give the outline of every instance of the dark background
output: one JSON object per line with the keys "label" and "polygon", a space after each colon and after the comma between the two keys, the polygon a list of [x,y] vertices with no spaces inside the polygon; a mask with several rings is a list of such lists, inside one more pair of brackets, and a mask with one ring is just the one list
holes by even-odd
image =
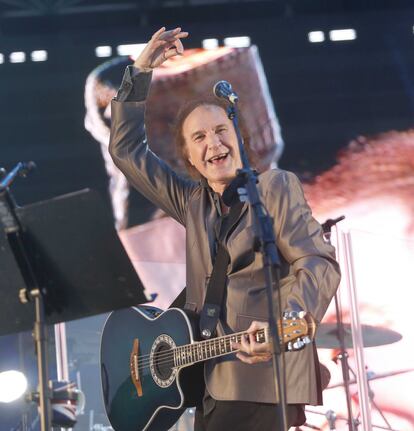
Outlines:
{"label": "dark background", "polygon": [[[253,44],[258,46],[280,122],[286,144],[280,167],[300,173],[317,172],[331,165],[339,148],[358,135],[411,127],[413,123],[414,96],[414,36],[413,32],[414,10],[407,7],[357,10],[351,8],[323,13],[319,10],[287,12],[271,2],[253,2],[239,5],[160,8],[143,14],[139,11],[79,14],[64,16],[8,17],[1,20],[0,52],[6,55],[11,51],[22,50],[28,54],[35,49],[46,49],[49,53],[47,62],[13,64],[6,62],[0,65],[0,165],[8,169],[21,160],[34,160],[38,166],[37,172],[28,179],[15,182],[14,191],[20,203],[32,202],[85,187],[93,187],[106,194],[106,178],[98,145],[83,128],[84,110],[83,93],[86,76],[97,65],[106,60],[95,56],[94,49],[100,45],[112,45],[115,56],[117,44],[143,42],[162,25],[173,26],[180,25],[191,33],[186,47],[200,47],[202,39],[213,37],[220,39],[235,35],[250,35]],[[308,43],[307,32],[314,30],[328,31],[336,28],[355,28],[358,36],[355,41]]]}
{"label": "dark background", "polygon": [[[0,63],[0,166],[10,169],[19,161],[35,160],[38,170],[26,180],[18,179],[12,188],[19,204],[33,202],[87,187],[96,188],[107,200],[107,179],[99,146],[83,127],[85,111],[83,97],[85,79],[92,69],[106,60],[95,56],[95,46],[111,45],[116,56],[116,46],[122,43],[142,43],[163,24],[169,27],[181,26],[191,34],[185,46],[190,48],[201,47],[202,39],[248,35],[259,50],[282,129],[286,146],[279,166],[294,171],[306,179],[334,164],[337,152],[356,136],[412,127],[414,107],[414,9],[408,1],[271,1],[220,2],[170,1],[170,6],[161,1],[133,2],[124,7],[122,2],[113,4],[103,1],[71,2],[90,7],[61,12],[53,8],[54,1],[39,2],[52,7],[39,11],[28,8],[14,8],[0,0],[0,51],[6,58],[11,51],[24,51],[29,57],[31,50],[42,49],[48,50],[48,61],[37,63],[29,61],[20,64]],[[33,349],[29,333],[19,336],[0,337],[0,371],[23,364],[33,388],[36,382]],[[358,37],[354,41],[313,43],[308,42],[308,32],[315,30],[327,31],[340,28],[355,28]],[[9,430],[18,423],[23,401],[8,407],[0,406],[0,431]],[[89,379],[98,367],[88,359],[89,352],[83,352],[85,386],[94,386],[97,382]],[[69,349],[74,344],[91,346],[95,342],[94,349],[98,349],[97,334],[92,332],[88,344],[69,339]],[[97,409],[101,402],[98,398],[91,403]],[[29,419],[35,414],[32,408]]]}

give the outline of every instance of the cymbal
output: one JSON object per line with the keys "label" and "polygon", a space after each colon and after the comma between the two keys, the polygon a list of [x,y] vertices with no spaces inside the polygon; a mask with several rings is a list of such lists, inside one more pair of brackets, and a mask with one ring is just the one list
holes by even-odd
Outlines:
{"label": "cymbal", "polygon": [[[371,347],[389,344],[399,341],[402,337],[402,335],[395,331],[385,328],[367,325],[362,325],[362,334],[364,347]],[[316,335],[316,344],[318,348],[323,348],[336,349],[340,348],[338,337],[337,323],[322,323],[318,327]],[[345,348],[349,349],[353,347],[351,328],[350,324],[344,324],[344,340]]]}

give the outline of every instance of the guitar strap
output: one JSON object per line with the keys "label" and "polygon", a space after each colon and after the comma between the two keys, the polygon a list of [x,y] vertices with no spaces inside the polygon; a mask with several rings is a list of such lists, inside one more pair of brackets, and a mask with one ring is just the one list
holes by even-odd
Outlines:
{"label": "guitar strap", "polygon": [[200,330],[202,338],[209,339],[214,333],[220,316],[224,293],[225,288],[227,284],[227,271],[230,260],[226,245],[226,239],[233,230],[242,210],[243,203],[239,201],[230,207],[230,211],[227,217],[223,218],[218,239],[218,247],[211,276],[208,283],[206,295],[203,307],[200,316]]}

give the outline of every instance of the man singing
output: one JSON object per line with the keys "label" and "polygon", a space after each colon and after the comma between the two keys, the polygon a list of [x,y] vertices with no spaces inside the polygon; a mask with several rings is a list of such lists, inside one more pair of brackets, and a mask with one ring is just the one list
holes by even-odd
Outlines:
{"label": "man singing", "polygon": [[[203,402],[196,410],[195,431],[215,431],[232,429],[240,431],[273,430],[278,419],[275,405],[278,400],[274,386],[270,343],[256,343],[254,335],[257,330],[267,326],[267,304],[262,255],[254,250],[255,218],[253,209],[246,202],[241,208],[239,215],[229,234],[221,239],[220,228],[227,218],[233,203],[223,202],[222,196],[235,179],[237,169],[242,167],[235,130],[225,111],[225,106],[219,100],[207,98],[189,102],[181,108],[176,121],[175,137],[176,145],[192,179],[181,177],[151,151],[146,140],[144,122],[146,99],[150,84],[152,70],[183,51],[182,40],[189,35],[178,28],[168,31],[162,27],[153,36],[132,66],[127,67],[121,87],[112,103],[112,125],[109,151],[115,163],[136,189],[186,228],[186,308],[200,313],[203,307],[207,286],[213,269],[219,241],[225,244],[229,257],[226,283],[216,335],[248,330],[250,336],[233,346],[240,350],[237,354],[207,361],[205,365],[205,378],[206,388]],[[259,175],[258,191],[262,202],[271,216],[281,261],[280,282],[282,309],[308,312],[320,322],[338,285],[340,276],[333,248],[323,240],[321,227],[312,216],[296,175],[279,169],[271,169]],[[286,353],[287,413],[288,426],[299,425],[305,422],[303,405],[322,403],[318,361],[314,344],[310,344],[302,350]],[[246,149],[249,154],[249,137],[243,132]],[[275,302],[278,297],[275,286]]]}

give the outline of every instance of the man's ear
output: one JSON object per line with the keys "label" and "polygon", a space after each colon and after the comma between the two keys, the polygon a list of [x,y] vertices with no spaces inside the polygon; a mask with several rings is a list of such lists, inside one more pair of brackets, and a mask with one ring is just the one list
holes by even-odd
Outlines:
{"label": "man's ear", "polygon": [[192,157],[188,157],[188,161],[190,164],[190,165],[194,167],[195,166],[191,158]]}

